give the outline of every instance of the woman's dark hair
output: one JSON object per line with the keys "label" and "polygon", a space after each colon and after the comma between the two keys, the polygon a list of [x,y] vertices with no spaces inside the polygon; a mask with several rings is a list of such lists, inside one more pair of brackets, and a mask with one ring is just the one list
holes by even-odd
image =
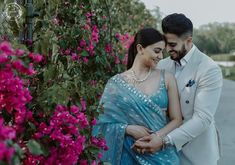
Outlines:
{"label": "woman's dark hair", "polygon": [[144,48],[145,48],[150,45],[151,45],[160,41],[165,41],[165,39],[163,35],[160,32],[153,28],[144,28],[140,30],[136,33],[133,43],[130,46],[128,52],[128,56],[127,69],[130,69],[132,66],[137,53],[137,47],[136,49],[137,44],[143,45],[141,46]]}
{"label": "woman's dark hair", "polygon": [[182,35],[187,35],[192,36],[193,32],[193,25],[190,19],[188,18],[183,14],[174,13],[167,16],[162,20],[162,30],[165,34],[167,33],[171,33],[177,35],[179,37],[184,36]]}

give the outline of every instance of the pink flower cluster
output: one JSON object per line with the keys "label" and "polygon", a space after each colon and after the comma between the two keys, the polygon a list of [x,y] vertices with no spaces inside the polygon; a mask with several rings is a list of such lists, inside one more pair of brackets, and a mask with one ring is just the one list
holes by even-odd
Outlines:
{"label": "pink flower cluster", "polygon": [[23,122],[31,117],[31,113],[27,111],[26,105],[30,102],[32,98],[28,89],[24,86],[24,82],[17,76],[14,75],[13,71],[9,68],[5,69],[0,71],[0,112],[4,109],[6,109],[8,113],[14,116],[14,123],[13,127],[19,132],[23,131],[24,128],[21,125]]}
{"label": "pink flower cluster", "polygon": [[12,157],[15,151],[16,150],[12,147],[8,147],[6,143],[6,140],[11,140],[15,138],[16,137],[16,133],[15,130],[10,127],[4,125],[4,122],[2,118],[0,118],[0,161],[6,161],[10,164]]}
{"label": "pink flower cluster", "polygon": [[[88,120],[85,114],[82,112],[86,110],[86,103],[84,99],[80,100],[81,107],[73,105],[74,106],[67,107],[63,105],[57,105],[53,114],[47,124],[43,122],[39,124],[38,128],[38,132],[35,133],[34,138],[46,144],[49,149],[49,156],[45,157],[41,155],[39,156],[34,156],[28,152],[27,157],[24,161],[24,164],[29,165],[37,164],[54,165],[54,164],[69,165],[78,163],[82,165],[89,165],[88,161],[80,158],[80,156],[83,152],[87,146],[87,142],[89,145],[93,145],[100,149],[107,150],[106,141],[102,138],[91,137],[91,139],[86,142],[86,136],[83,136],[81,133],[82,130],[87,128],[90,129]],[[96,125],[96,119],[91,120],[91,125]],[[94,160],[90,163],[93,165],[98,165],[98,162]],[[102,155],[100,152],[97,156],[98,159],[101,159]]]}
{"label": "pink flower cluster", "polygon": [[87,160],[80,160],[79,163],[79,165],[101,165],[95,161],[95,160],[90,163],[92,164],[89,164]]}
{"label": "pink flower cluster", "polygon": [[[40,161],[44,163],[41,164],[46,164],[50,165],[55,164],[61,164],[66,165],[75,164],[79,159],[80,155],[84,149],[85,142],[86,140],[85,136],[81,135],[78,131],[89,126],[88,121],[84,113],[82,113],[79,107],[75,106],[67,107],[62,105],[58,105],[50,119],[49,124],[41,123],[39,126],[38,131],[35,135],[35,138],[38,139],[48,136],[50,138],[47,144],[58,144],[56,145],[50,146],[50,155],[46,158],[40,158]],[[33,160],[31,156],[32,161]]]}
{"label": "pink flower cluster", "polygon": [[107,53],[111,53],[112,51],[112,45],[110,44],[106,44],[105,47],[105,52]]}
{"label": "pink flower cluster", "polygon": [[38,63],[42,61],[43,60],[43,56],[42,56],[39,54],[35,54],[30,52],[28,55],[28,57],[32,59],[35,63]]}
{"label": "pink flower cluster", "polygon": [[103,138],[92,137],[91,140],[92,144],[106,151],[107,149],[108,151],[108,147],[107,147],[105,139]]}
{"label": "pink flower cluster", "polygon": [[123,35],[119,34],[118,32],[116,35],[115,33],[115,36],[121,43],[124,49],[125,48],[127,50],[128,50],[130,46],[133,42],[134,40],[134,36],[131,36],[127,33]]}
{"label": "pink flower cluster", "polygon": [[[6,42],[2,42],[0,45],[0,101],[0,113],[4,108],[9,114],[13,115],[14,118],[12,127],[14,127],[18,133],[18,131],[20,132],[24,129],[21,125],[24,121],[30,118],[32,113],[31,112],[27,112],[26,104],[30,102],[32,98],[30,94],[29,90],[25,85],[23,79],[19,76],[24,75],[31,75],[36,73],[34,69],[33,68],[33,63],[30,63],[28,67],[26,67],[22,60],[19,58],[24,55],[24,50],[18,50],[14,51],[11,46],[10,43]],[[40,62],[39,58],[42,59],[41,55],[37,55],[37,62]]]}
{"label": "pink flower cluster", "polygon": [[[62,50],[61,54],[71,54],[72,60],[75,61],[82,61],[85,63],[87,63],[90,57],[94,56],[95,52],[94,50],[95,46],[99,41],[99,30],[97,26],[96,25],[92,25],[91,21],[91,17],[94,16],[94,13],[89,12],[85,14],[86,16],[86,23],[83,27],[84,31],[86,31],[86,33],[88,33],[87,39],[81,38],[83,39],[80,39],[79,43],[76,50],[77,50],[77,53],[76,53],[72,51],[71,53],[71,49],[67,49],[64,53]],[[87,52],[90,55],[88,56],[84,56],[82,55],[83,51]]]}
{"label": "pink flower cluster", "polygon": [[[120,41],[121,45],[124,49],[125,51],[129,51],[128,50],[130,46],[134,41],[134,36],[132,36],[127,33],[123,35],[122,35],[118,33],[115,34],[116,39],[118,39]],[[123,59],[122,60],[122,64],[127,65],[128,58],[128,54],[125,54]]]}

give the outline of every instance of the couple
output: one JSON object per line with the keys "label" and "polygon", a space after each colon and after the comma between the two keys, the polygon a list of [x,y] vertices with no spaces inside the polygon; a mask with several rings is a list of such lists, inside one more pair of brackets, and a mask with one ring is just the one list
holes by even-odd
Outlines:
{"label": "couple", "polygon": [[[129,49],[127,71],[116,75],[111,78],[106,85],[104,92],[102,96],[101,103],[104,108],[104,113],[99,116],[98,124],[92,132],[96,135],[100,133],[105,137],[109,150],[104,152],[102,160],[109,162],[114,165],[135,165],[139,164],[148,165],[216,165],[219,158],[219,149],[217,132],[214,121],[214,117],[219,101],[222,85],[222,76],[220,68],[207,56],[198,50],[192,41],[193,27],[192,22],[182,14],[170,14],[162,20],[162,27],[165,37],[156,30],[152,28],[146,28],[141,30],[135,35],[135,39]],[[162,60],[164,48],[171,56]]]}

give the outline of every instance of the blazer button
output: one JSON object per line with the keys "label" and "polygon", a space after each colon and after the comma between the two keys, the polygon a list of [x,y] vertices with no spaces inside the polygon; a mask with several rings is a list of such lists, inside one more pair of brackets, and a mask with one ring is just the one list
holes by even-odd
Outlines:
{"label": "blazer button", "polygon": [[185,103],[188,104],[189,104],[189,100],[186,100]]}

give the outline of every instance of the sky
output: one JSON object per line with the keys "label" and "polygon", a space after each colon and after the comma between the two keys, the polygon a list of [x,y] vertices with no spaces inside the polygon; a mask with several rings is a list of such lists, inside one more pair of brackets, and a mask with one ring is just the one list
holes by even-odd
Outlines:
{"label": "sky", "polygon": [[181,13],[185,14],[188,18],[190,18],[193,23],[194,27],[198,28],[201,25],[216,22],[222,23],[225,22],[231,22],[235,23],[235,0],[139,0],[145,3],[145,5],[148,9],[152,9],[158,6],[160,7],[160,11],[163,13],[163,17],[169,14],[174,13]]}

